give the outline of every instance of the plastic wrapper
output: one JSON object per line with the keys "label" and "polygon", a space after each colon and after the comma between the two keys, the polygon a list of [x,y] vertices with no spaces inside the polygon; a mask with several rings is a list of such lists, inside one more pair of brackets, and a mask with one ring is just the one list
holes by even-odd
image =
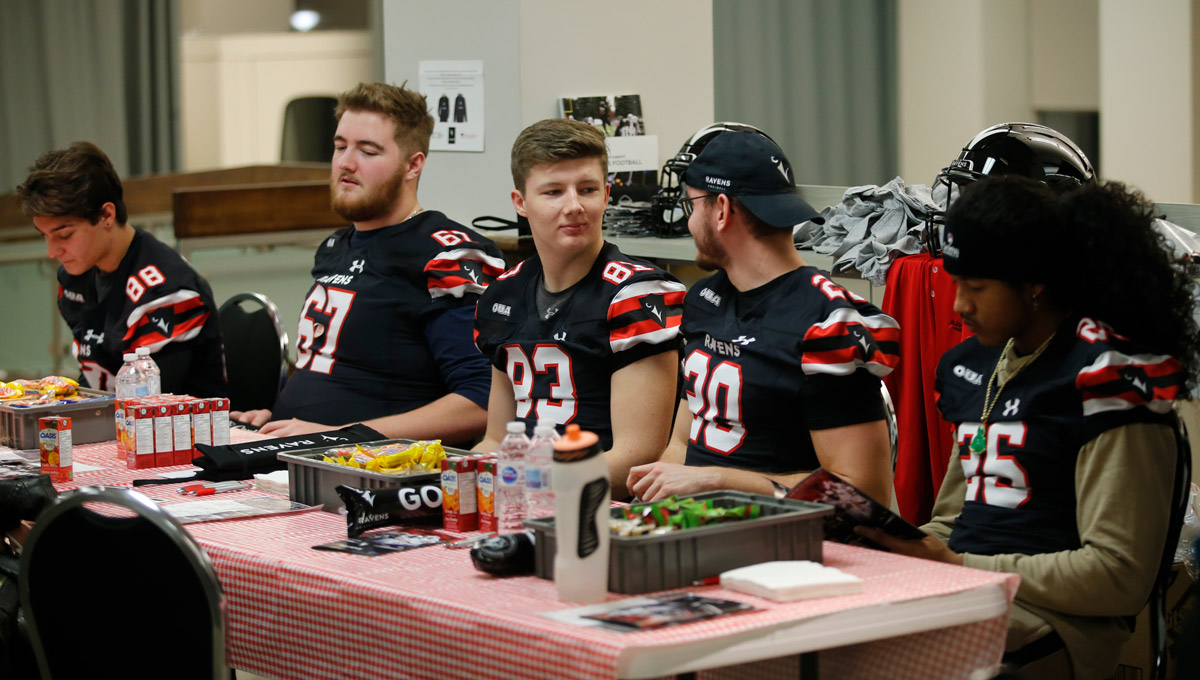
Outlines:
{"label": "plastic wrapper", "polygon": [[1175,561],[1183,563],[1187,571],[1194,581],[1200,582],[1200,558],[1197,554],[1200,549],[1200,509],[1200,497],[1200,487],[1192,483],[1181,530],[1179,543],[1176,550]]}
{"label": "plastic wrapper", "polygon": [[447,456],[440,440],[414,442],[410,444],[386,444],[379,446],[365,446],[361,445],[327,450],[322,458],[324,462],[332,463],[352,468],[395,475],[406,475],[423,472],[436,472],[440,470],[440,462]]}
{"label": "plastic wrapper", "polygon": [[339,484],[335,489],[344,503],[347,514],[347,537],[354,538],[371,529],[386,526],[441,525],[443,499],[440,485],[430,485],[408,485],[395,488],[364,490]]}

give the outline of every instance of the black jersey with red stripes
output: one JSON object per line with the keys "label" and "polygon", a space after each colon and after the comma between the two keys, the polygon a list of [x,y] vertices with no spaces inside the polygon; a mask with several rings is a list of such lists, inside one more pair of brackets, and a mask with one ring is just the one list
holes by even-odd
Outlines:
{"label": "black jersey with red stripes", "polygon": [[58,269],[59,294],[58,307],[74,338],[72,351],[80,364],[83,383],[95,389],[115,391],[115,375],[123,365],[123,354],[144,347],[162,359],[163,353],[186,356],[186,360],[172,362],[172,366],[185,367],[177,373],[163,371],[161,391],[199,396],[225,396],[226,390],[223,356],[214,300],[210,286],[182,256],[147,232],[136,229],[128,250],[115,271],[105,274],[94,268],[77,276]]}
{"label": "black jersey with red stripes", "polygon": [[685,338],[684,389],[692,419],[686,464],[742,468],[767,473],[783,473],[814,469],[819,466],[809,432],[884,419],[879,380],[897,365],[899,328],[895,321],[866,300],[829,279],[815,267],[803,266],[750,291],[739,292],[721,271],[694,284],[685,298],[683,332]]}
{"label": "black jersey with red stripes", "polygon": [[1180,395],[1184,375],[1176,358],[1144,351],[1102,323],[1088,318],[1073,319],[1062,325],[1044,352],[1004,384],[988,417],[983,450],[973,453],[971,443],[978,437],[987,384],[1003,349],[983,346],[973,337],[948,351],[939,364],[937,376],[938,408],[954,426],[958,455],[950,464],[962,464],[967,484],[966,499],[948,544],[952,550],[977,554],[1038,554],[1080,548],[1076,518],[1075,469],[1080,449],[1103,432],[1130,423],[1171,423],[1171,402]]}
{"label": "black jersey with red stripes", "polygon": [[539,418],[549,419],[561,428],[572,422],[597,433],[605,449],[612,446],[610,406],[612,374],[636,361],[667,351],[679,351],[678,337],[685,287],[669,274],[649,262],[624,255],[614,244],[606,243],[587,275],[567,291],[557,312],[545,319],[538,313],[536,299],[542,283],[542,264],[536,255],[501,275],[482,297],[476,311],[476,344],[497,369],[506,373],[513,385],[518,420],[526,423],[529,433]]}
{"label": "black jersey with red stripes", "polygon": [[276,401],[273,419],[296,418],[326,424],[340,424],[405,412],[427,404],[447,394],[449,390],[426,339],[425,324],[442,312],[474,304],[491,281],[505,269],[502,255],[494,243],[436,211],[424,211],[399,224],[356,234],[353,226],[337,231],[318,246],[312,271],[313,284],[300,310],[295,370]]}

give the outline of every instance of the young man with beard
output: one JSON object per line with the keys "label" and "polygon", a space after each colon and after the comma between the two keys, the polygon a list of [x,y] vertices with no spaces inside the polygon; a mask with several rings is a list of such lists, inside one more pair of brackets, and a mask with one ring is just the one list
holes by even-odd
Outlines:
{"label": "young man with beard", "polygon": [[642,501],[730,488],[772,496],[775,482],[791,487],[819,465],[845,479],[886,505],[891,497],[890,450],[879,381],[897,362],[897,324],[863,299],[841,287],[802,259],[792,243],[792,226],[820,217],[796,192],[790,164],[777,144],[759,132],[729,131],[714,138],[688,166],[683,177],[686,194],[679,199],[696,245],[698,266],[719,271],[693,285],[684,302],[683,332],[686,344],[683,372],[686,401],[680,404],[672,440],[657,462],[632,468],[628,488]]}
{"label": "young man with beard", "polygon": [[75,337],[72,350],[80,365],[81,384],[98,390],[115,391],[115,376],[123,364],[123,354],[147,347],[161,370],[161,391],[206,396],[224,396],[227,388],[215,303],[209,284],[177,252],[148,233],[128,225],[122,185],[109,158],[96,146],[87,142],[77,142],[67,149],[47,152],[36,161],[26,181],[16,188],[18,201],[46,241],[48,256],[60,261],[58,308]]}
{"label": "young man with beard", "polygon": [[438,212],[423,210],[417,199],[418,182],[425,163],[434,122],[422,95],[402,87],[370,82],[339,95],[331,179],[331,206],[352,225],[333,234],[318,248],[312,273],[315,281],[302,307],[298,333],[296,369],[271,410],[234,414],[239,421],[265,425],[261,432],[281,436],[302,434],[360,421],[391,437],[466,442],[483,435],[490,381],[487,361],[472,344],[473,311],[478,297],[505,265],[496,245]]}
{"label": "young man with beard", "polygon": [[567,119],[547,119],[529,126],[518,137],[512,149],[513,203],[517,213],[529,219],[537,254],[501,275],[480,300],[477,310],[477,345],[493,364],[487,433],[477,450],[495,451],[509,421],[521,420],[530,432],[536,420],[547,419],[560,428],[572,422],[597,433],[606,452],[614,498],[626,497],[625,481],[630,467],[654,460],[668,439],[674,403],[677,397],[678,329],[685,288],[666,272],[648,262],[628,257],[602,239],[601,225],[608,198],[605,136],[593,126]]}

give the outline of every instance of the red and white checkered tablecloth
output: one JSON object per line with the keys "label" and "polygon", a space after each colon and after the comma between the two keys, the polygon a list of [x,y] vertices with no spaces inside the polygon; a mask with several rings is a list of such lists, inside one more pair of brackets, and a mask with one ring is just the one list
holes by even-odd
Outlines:
{"label": "red and white checkered tablecloth", "polygon": [[[692,591],[753,603],[763,610],[668,628],[624,634],[563,624],[538,615],[577,606],[556,600],[553,582],[534,577],[492,578],[473,569],[467,551],[432,547],[375,557],[312,550],[312,546],[345,538],[345,519],[332,513],[310,512],[187,525],[213,561],[227,596],[230,663],[237,668],[284,680],[344,678],[613,678],[623,653],[767,632],[789,622],[862,607],[878,608],[880,617],[888,616],[887,604],[955,594],[986,587],[1002,587],[1011,601],[1020,579],[1015,575],[980,571],[825,542],[825,563],[863,578],[862,594],[780,604],[711,586]],[[1003,652],[1007,615],[990,620],[822,651],[819,662],[823,678],[966,678],[973,669],[995,665]],[[163,470],[125,470],[110,443],[77,447],[75,460],[94,465],[108,461],[113,467],[81,474],[61,489],[90,484],[125,484]],[[699,673],[701,678],[797,678],[797,660],[792,657]],[[142,488],[158,498],[174,493],[175,485]],[[249,491],[220,496],[231,500]],[[239,440],[256,437],[239,431]]]}

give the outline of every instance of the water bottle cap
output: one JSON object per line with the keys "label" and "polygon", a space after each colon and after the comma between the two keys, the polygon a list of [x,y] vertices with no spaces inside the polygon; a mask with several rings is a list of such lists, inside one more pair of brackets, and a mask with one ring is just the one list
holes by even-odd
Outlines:
{"label": "water bottle cap", "polygon": [[136,349],[136,356],[149,356],[150,352],[149,348],[145,347],[140,347]]}
{"label": "water bottle cap", "polygon": [[123,361],[127,362],[136,361],[137,357],[136,353],[123,353]]}
{"label": "water bottle cap", "polygon": [[534,433],[536,437],[553,437],[555,433],[555,427],[551,424],[540,424],[540,422],[535,428]]}
{"label": "water bottle cap", "polygon": [[565,435],[554,443],[554,460],[560,462],[572,462],[589,458],[600,453],[599,438],[595,433],[583,430],[576,424],[571,424],[566,427]]}
{"label": "water bottle cap", "polygon": [[525,425],[519,421],[511,421],[506,426],[506,432],[512,434],[525,433]]}

